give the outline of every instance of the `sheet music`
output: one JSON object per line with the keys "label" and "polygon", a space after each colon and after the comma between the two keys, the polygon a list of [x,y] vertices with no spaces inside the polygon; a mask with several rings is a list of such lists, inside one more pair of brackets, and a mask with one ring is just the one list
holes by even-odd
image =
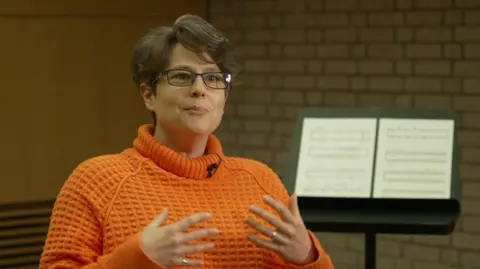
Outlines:
{"label": "sheet music", "polygon": [[379,120],[379,126],[373,198],[450,198],[451,184],[454,124],[453,120],[399,119],[389,119],[385,118]]}
{"label": "sheet music", "polygon": [[377,119],[361,118],[304,118],[298,163],[295,191],[299,196],[330,197],[370,197],[373,174],[373,164]]}

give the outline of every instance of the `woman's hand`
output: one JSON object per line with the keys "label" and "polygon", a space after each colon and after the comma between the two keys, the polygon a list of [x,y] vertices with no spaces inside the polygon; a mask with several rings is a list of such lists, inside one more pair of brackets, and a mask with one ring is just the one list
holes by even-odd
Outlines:
{"label": "woman's hand", "polygon": [[289,208],[286,207],[269,196],[264,197],[264,202],[277,211],[281,217],[281,219],[266,211],[256,206],[251,206],[249,210],[256,215],[270,223],[275,228],[272,230],[249,218],[246,221],[248,225],[270,238],[272,240],[265,240],[252,234],[247,234],[248,238],[258,245],[265,248],[273,251],[281,255],[285,260],[298,265],[304,265],[314,262],[318,254],[314,246],[299,212],[298,204],[296,195],[291,196],[289,202]]}
{"label": "woman's hand", "polygon": [[204,252],[214,247],[213,243],[207,243],[192,245],[187,245],[189,242],[218,234],[218,229],[201,229],[188,233],[184,233],[188,228],[192,227],[196,224],[211,218],[211,215],[207,213],[200,213],[187,217],[176,223],[160,227],[160,226],[167,218],[167,211],[166,209],[141,233],[142,248],[147,255],[154,261],[160,265],[167,268],[175,266],[198,266],[204,263],[199,260],[187,259],[185,255]]}

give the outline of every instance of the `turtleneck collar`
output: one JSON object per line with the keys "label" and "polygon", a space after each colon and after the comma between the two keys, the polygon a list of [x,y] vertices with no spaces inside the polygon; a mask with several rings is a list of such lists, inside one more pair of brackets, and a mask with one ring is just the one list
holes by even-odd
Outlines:
{"label": "turtleneck collar", "polygon": [[137,137],[134,141],[134,147],[139,153],[155,162],[162,169],[181,177],[184,177],[190,179],[203,179],[207,178],[207,171],[211,165],[215,164],[219,165],[221,161],[224,157],[221,145],[219,141],[214,135],[210,135],[207,142],[206,151],[205,155],[195,158],[188,158],[160,143],[153,137],[154,129],[154,125],[147,124],[139,127]]}

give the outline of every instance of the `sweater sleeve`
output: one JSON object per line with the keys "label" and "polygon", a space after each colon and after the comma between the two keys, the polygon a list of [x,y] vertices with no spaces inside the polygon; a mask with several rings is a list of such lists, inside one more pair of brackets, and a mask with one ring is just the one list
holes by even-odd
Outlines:
{"label": "sweater sleeve", "polygon": [[88,195],[91,191],[92,184],[86,184],[86,177],[91,175],[85,171],[83,166],[74,171],[61,190],[57,198],[52,212],[49,229],[40,262],[39,269],[134,269],[138,268],[151,269],[158,269],[162,268],[145,255],[140,246],[140,236],[135,234],[109,254],[103,255],[102,236],[102,223],[93,203],[88,199]]}
{"label": "sweater sleeve", "polygon": [[[310,264],[304,265],[297,265],[286,262],[283,258],[277,255],[271,260],[271,268],[282,269],[334,269],[334,267],[330,257],[325,251],[321,245],[321,244],[312,231],[308,230],[310,236],[310,240],[312,240],[313,245],[316,249],[318,255],[316,260]],[[269,168],[265,166],[263,177],[258,178],[259,184],[263,187],[266,192],[277,200],[288,206],[289,196],[287,191],[285,187],[277,175]]]}

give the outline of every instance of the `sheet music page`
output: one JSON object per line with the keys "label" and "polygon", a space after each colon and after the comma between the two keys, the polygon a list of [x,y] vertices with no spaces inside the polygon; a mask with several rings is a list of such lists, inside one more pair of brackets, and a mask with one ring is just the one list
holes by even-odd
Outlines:
{"label": "sheet music page", "polygon": [[374,187],[374,198],[450,198],[451,186],[453,147],[454,124],[453,120],[418,119],[385,119],[379,120],[379,126]]}
{"label": "sheet music page", "polygon": [[295,186],[295,191],[299,196],[320,197],[354,197],[358,198],[371,197],[373,170],[373,161],[377,119],[373,118],[304,118]]}

